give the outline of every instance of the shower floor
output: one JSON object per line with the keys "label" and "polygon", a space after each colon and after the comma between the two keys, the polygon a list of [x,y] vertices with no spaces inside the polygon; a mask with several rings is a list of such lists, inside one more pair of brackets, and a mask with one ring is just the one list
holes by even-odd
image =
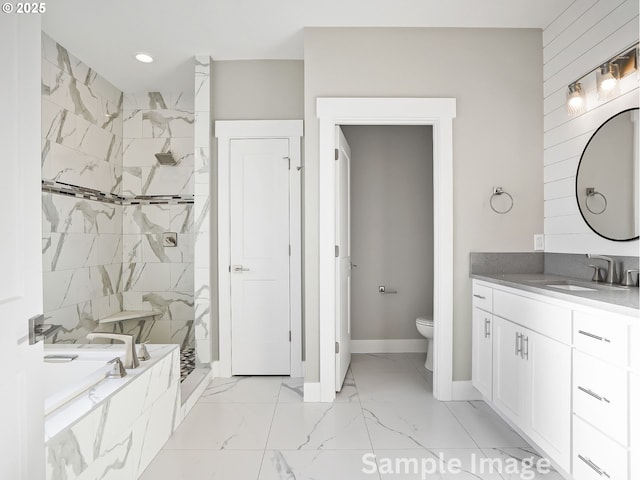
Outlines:
{"label": "shower floor", "polygon": [[180,364],[181,382],[183,382],[186,378],[195,368],[195,347],[181,349],[180,360]]}

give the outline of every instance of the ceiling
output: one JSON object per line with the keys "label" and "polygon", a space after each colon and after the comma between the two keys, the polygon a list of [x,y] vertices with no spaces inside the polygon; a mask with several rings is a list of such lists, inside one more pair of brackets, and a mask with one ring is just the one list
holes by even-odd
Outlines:
{"label": "ceiling", "polygon": [[[181,0],[57,0],[47,3],[47,11],[42,18],[43,30],[74,54],[125,92],[135,92],[165,89],[182,89],[192,85],[192,58],[194,54],[209,54],[215,60],[250,59],[303,59],[303,27],[308,26],[385,26],[408,27],[489,27],[544,28],[571,4],[573,0]],[[133,59],[134,54],[141,51],[152,54],[156,60],[153,64],[143,65]]]}

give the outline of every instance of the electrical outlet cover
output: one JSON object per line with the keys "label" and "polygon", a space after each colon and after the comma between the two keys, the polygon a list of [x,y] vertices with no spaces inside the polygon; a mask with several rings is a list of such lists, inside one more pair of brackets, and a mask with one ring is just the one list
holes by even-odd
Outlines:
{"label": "electrical outlet cover", "polygon": [[545,245],[544,239],[544,235],[542,234],[534,234],[534,251],[544,251]]}

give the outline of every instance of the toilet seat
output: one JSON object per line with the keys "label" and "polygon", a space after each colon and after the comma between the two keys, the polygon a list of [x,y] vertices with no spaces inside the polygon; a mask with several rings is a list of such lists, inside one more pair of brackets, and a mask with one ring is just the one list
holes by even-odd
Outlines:
{"label": "toilet seat", "polygon": [[421,325],[428,326],[433,326],[434,324],[433,320],[429,318],[423,316],[416,318],[416,323]]}

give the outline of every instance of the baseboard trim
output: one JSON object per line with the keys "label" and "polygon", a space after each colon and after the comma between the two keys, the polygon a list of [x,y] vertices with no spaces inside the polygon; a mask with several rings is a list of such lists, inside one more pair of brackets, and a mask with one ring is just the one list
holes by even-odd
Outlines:
{"label": "baseboard trim", "polygon": [[427,350],[427,343],[426,339],[383,339],[379,340],[351,340],[351,353],[425,353]]}
{"label": "baseboard trim", "polygon": [[478,390],[474,388],[471,381],[453,381],[452,384],[452,400],[457,401],[461,401],[482,400],[483,398],[481,394]]}
{"label": "baseboard trim", "polygon": [[216,360],[211,363],[211,366],[212,378],[219,378],[220,376],[220,360]]}
{"label": "baseboard trim", "polygon": [[320,382],[305,382],[303,385],[303,392],[304,402],[321,402],[321,393]]}

